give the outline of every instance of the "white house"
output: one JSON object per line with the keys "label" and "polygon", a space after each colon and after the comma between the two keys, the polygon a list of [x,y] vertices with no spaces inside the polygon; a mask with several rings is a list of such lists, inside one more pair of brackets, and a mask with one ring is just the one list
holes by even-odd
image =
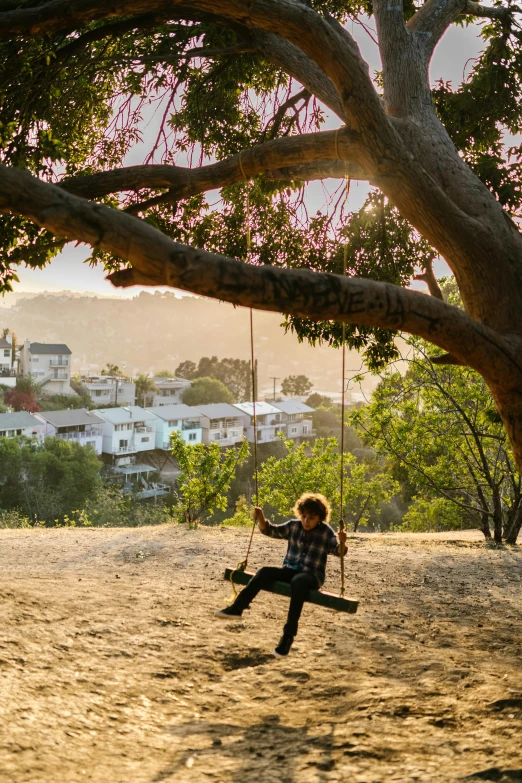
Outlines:
{"label": "white house", "polygon": [[82,383],[86,388],[92,401],[98,406],[102,406],[116,404],[128,406],[135,406],[136,396],[135,384],[130,380],[116,376],[94,375],[82,376]]}
{"label": "white house", "polygon": [[5,338],[0,338],[0,383],[7,386],[14,387],[16,384],[16,370],[13,361],[12,337],[9,333]]}
{"label": "white house", "polygon": [[202,415],[196,409],[183,404],[176,404],[153,407],[145,409],[156,417],[156,439],[155,444],[157,449],[170,450],[170,436],[172,432],[179,432],[182,436],[185,442],[189,444],[202,443]]}
{"label": "white house", "polygon": [[[271,403],[256,401],[255,406],[257,438],[257,443],[265,443],[277,441],[277,433],[283,431],[284,433],[283,420],[283,413]],[[236,403],[234,406],[243,417],[247,441],[254,442],[254,429],[253,425],[254,405],[252,402]]]}
{"label": "white house", "polygon": [[54,437],[77,442],[81,445],[92,445],[98,454],[102,454],[102,443],[103,421],[94,413],[82,408],[56,411],[40,412],[34,415],[45,424],[44,437]]}
{"label": "white house", "polygon": [[244,429],[243,418],[237,408],[232,405],[225,403],[216,403],[206,405],[192,406],[201,414],[203,443],[208,444],[212,442],[218,442],[223,447],[234,446],[242,441],[244,434]]}
{"label": "white house", "polygon": [[283,426],[281,430],[287,438],[299,441],[311,437],[313,433],[312,414],[315,410],[299,400],[293,399],[289,399],[281,402],[272,402],[271,405],[281,411]]}
{"label": "white house", "polygon": [[153,414],[138,406],[126,406],[117,408],[97,409],[96,414],[103,420],[103,431],[102,452],[113,457],[118,464],[130,464],[130,456],[140,452],[150,451],[155,448],[156,430],[156,418]]}
{"label": "white house", "polygon": [[154,378],[155,391],[148,392],[146,396],[147,404],[149,408],[161,407],[169,405],[181,403],[184,390],[192,385],[192,381],[180,378]]}
{"label": "white house", "polygon": [[25,436],[31,438],[38,438],[40,441],[44,436],[45,424],[32,414],[24,411],[0,414],[0,437],[10,437]]}
{"label": "white house", "polygon": [[46,394],[76,394],[70,386],[71,370],[71,350],[64,344],[52,344],[32,343],[27,339],[19,351],[19,371],[24,376],[31,376],[36,383],[40,384]]}

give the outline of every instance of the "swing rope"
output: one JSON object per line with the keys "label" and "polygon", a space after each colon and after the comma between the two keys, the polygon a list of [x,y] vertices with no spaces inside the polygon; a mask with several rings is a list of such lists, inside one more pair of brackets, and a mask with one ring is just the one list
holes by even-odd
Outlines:
{"label": "swing rope", "polygon": [[[256,506],[259,506],[258,469],[257,438],[256,397],[256,382],[254,340],[253,317],[253,309],[250,307],[250,338],[251,360],[251,381],[253,412],[252,422],[254,441],[253,447],[254,463],[255,499]],[[246,199],[246,261],[250,262],[251,250],[250,204],[249,192],[247,188]],[[245,558],[237,565],[235,570],[246,571],[256,525],[256,522],[254,518],[252,526]],[[242,150],[239,153],[239,165],[244,181],[248,182],[242,163]],[[237,591],[233,579],[234,572],[232,572],[230,578],[231,583],[234,591],[234,598],[237,597]]]}
{"label": "swing rope", "polygon": [[[342,323],[342,383],[341,406],[341,438],[340,461],[340,510],[339,531],[344,533],[345,527],[343,512],[344,498],[344,443],[345,425],[344,421],[345,413],[345,376],[346,354],[346,326],[344,320]],[[341,577],[341,583],[340,596],[343,597],[345,592],[345,573],[344,562],[345,548],[343,547],[340,555]],[[348,243],[345,240],[343,248],[343,276],[346,275]],[[345,193],[344,206],[348,201],[350,189],[350,178],[345,174]],[[335,136],[335,150],[336,158],[340,160],[338,144],[338,135],[341,128],[337,128]]]}
{"label": "swing rope", "polygon": [[[344,467],[344,423],[345,401],[346,327],[343,321],[342,326],[342,370],[341,437],[340,474],[340,511],[339,532],[346,530],[343,515]],[[253,317],[253,309],[250,307],[250,337],[251,359],[251,377],[253,412],[252,420],[254,441],[254,473],[256,506],[259,506],[258,473],[256,399],[255,364]],[[230,580],[234,593],[234,600],[238,595],[234,581],[235,571],[246,571],[256,525],[254,519],[251,531],[245,558],[230,573]],[[247,189],[246,198],[246,262],[250,260],[251,248],[250,203],[249,192]],[[344,546],[340,555],[341,565],[341,583],[340,596],[344,597],[345,589]],[[338,135],[341,128],[337,128],[335,136],[335,151],[337,160],[342,160],[338,146]],[[239,167],[244,181],[248,182],[242,161],[242,151],[239,151]],[[347,245],[345,241],[343,255],[343,275],[346,275],[347,257]],[[346,192],[344,204],[348,202],[350,187],[350,178],[346,175]]]}

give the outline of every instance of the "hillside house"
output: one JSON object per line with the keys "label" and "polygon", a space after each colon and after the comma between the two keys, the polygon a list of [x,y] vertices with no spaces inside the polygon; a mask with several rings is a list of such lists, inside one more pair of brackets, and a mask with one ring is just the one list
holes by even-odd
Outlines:
{"label": "hillside house", "polygon": [[281,411],[283,427],[281,429],[287,438],[300,442],[305,439],[310,438],[313,434],[313,429],[312,416],[314,409],[296,399],[289,399],[281,402],[272,402],[271,405]]}
{"label": "hillside house", "polygon": [[54,344],[32,343],[27,339],[19,350],[19,373],[26,377],[30,377],[39,384],[44,392],[51,395],[58,394],[76,394],[70,386],[71,370],[71,350],[64,344]]}
{"label": "hillside house", "polygon": [[156,418],[156,439],[155,443],[157,449],[170,450],[170,436],[172,432],[179,432],[186,443],[191,444],[202,443],[202,417],[198,410],[183,404],[165,405],[146,409],[149,413],[154,414]]}
{"label": "hillside house", "polygon": [[97,409],[95,414],[103,420],[103,429],[102,452],[110,457],[115,465],[131,464],[130,456],[134,456],[139,452],[145,452],[155,449],[156,430],[156,418],[153,414],[138,406],[127,406],[117,408]]}
{"label": "hillside house", "polygon": [[0,437],[14,437],[25,436],[29,438],[36,438],[40,440],[44,437],[45,424],[32,414],[24,411],[0,414]]}
{"label": "hillside house", "polygon": [[[258,401],[255,405],[256,418],[257,442],[260,443],[277,442],[277,432],[284,431],[283,422],[283,412],[270,403]],[[254,442],[254,430],[253,423],[254,407],[252,402],[236,403],[234,406],[242,416],[244,424],[247,441]]]}
{"label": "hillside house", "polygon": [[12,387],[14,387],[16,383],[16,371],[13,360],[12,338],[9,333],[5,338],[0,338],[0,383]]}
{"label": "hillside house", "polygon": [[93,403],[98,406],[105,406],[114,404],[118,404],[124,406],[134,406],[136,401],[136,395],[135,384],[130,380],[116,376],[98,375],[90,375],[88,376],[82,376],[82,383],[86,388]]}
{"label": "hillside house", "polygon": [[96,414],[82,408],[56,411],[40,412],[34,415],[45,424],[44,437],[55,437],[69,441],[74,441],[82,445],[91,445],[98,454],[102,454],[102,444],[103,422]]}
{"label": "hillside house", "polygon": [[234,446],[242,441],[244,434],[243,418],[237,408],[232,405],[225,403],[214,403],[216,404],[201,405],[193,408],[201,414],[202,430],[202,435],[203,443],[208,444],[212,442],[218,442],[220,446],[225,447]]}
{"label": "hillside house", "polygon": [[146,397],[147,407],[150,408],[161,407],[169,405],[182,403],[182,397],[184,390],[191,386],[192,381],[180,378],[154,378],[155,390],[147,393]]}

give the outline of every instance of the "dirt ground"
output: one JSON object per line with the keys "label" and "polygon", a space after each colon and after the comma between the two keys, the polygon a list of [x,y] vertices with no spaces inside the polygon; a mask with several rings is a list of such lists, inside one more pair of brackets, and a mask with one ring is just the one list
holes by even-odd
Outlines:
{"label": "dirt ground", "polygon": [[[289,659],[275,659],[270,653],[279,638],[288,602],[284,598],[262,593],[244,620],[227,624],[212,615],[229,600],[231,589],[221,578],[224,565],[235,565],[244,555],[248,533],[244,530],[177,526],[133,529],[1,530],[0,783],[77,783],[159,783],[164,780],[197,783],[297,783],[419,781],[522,781],[522,661],[521,618],[522,547],[486,548],[477,532],[443,535],[365,535],[349,538],[348,594],[361,600],[357,615],[346,615],[306,604],[299,634]],[[285,543],[255,535],[250,565],[280,564]],[[330,558],[327,589],[338,589],[339,560]]]}

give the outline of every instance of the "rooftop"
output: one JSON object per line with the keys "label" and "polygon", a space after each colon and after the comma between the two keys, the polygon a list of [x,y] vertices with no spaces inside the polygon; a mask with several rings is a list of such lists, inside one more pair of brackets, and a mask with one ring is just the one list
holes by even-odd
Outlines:
{"label": "rooftop", "polygon": [[96,414],[100,416],[104,420],[114,424],[126,423],[134,421],[142,421],[154,419],[155,415],[139,406],[122,406],[124,407],[96,409]]}
{"label": "rooftop", "polygon": [[200,405],[193,408],[210,419],[231,418],[238,418],[239,412],[236,407],[227,403],[213,403],[215,404]]}
{"label": "rooftop", "polygon": [[287,414],[313,413],[315,409],[298,400],[290,399],[285,401],[277,402],[273,402],[272,405],[284,413]]}
{"label": "rooftop", "polygon": [[40,416],[55,427],[76,426],[94,424],[102,425],[102,421],[100,417],[84,408],[79,409],[71,409],[55,411],[48,411],[39,413]]}
{"label": "rooftop", "polygon": [[25,410],[19,412],[13,412],[0,414],[0,430],[29,428],[37,426],[42,428],[43,422]]}
{"label": "rooftop", "polygon": [[50,344],[34,343],[30,343],[29,349],[32,354],[64,354],[71,355],[71,350],[64,344]]}
{"label": "rooftop", "polygon": [[[261,401],[256,401],[255,406],[255,412],[256,416],[279,414],[281,411],[269,403]],[[251,402],[246,402],[233,405],[243,413],[249,415],[251,418],[254,414],[254,404]]]}
{"label": "rooftop", "polygon": [[200,418],[201,414],[198,409],[182,404],[169,404],[171,405],[149,407],[146,410],[164,420],[169,420],[195,418]]}

